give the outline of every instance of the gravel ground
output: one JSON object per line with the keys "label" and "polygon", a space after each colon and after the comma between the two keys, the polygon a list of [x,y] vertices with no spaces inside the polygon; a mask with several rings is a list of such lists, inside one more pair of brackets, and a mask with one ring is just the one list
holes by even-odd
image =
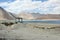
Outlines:
{"label": "gravel ground", "polygon": [[[29,25],[23,24],[15,24],[11,26],[9,26],[3,30],[0,30],[0,38],[6,38],[6,40],[60,40],[60,28],[52,29],[45,29],[33,28],[32,27],[29,23]],[[34,26],[35,26],[35,25],[34,24]]]}

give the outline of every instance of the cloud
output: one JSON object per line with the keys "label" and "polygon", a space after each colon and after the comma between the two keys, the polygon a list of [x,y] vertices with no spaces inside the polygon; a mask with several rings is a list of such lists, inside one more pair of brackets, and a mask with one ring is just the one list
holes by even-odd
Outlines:
{"label": "cloud", "polygon": [[44,2],[38,1],[34,1],[34,2],[31,0],[16,0],[13,2],[9,2],[11,3],[6,2],[2,3],[4,2],[0,3],[1,5],[0,6],[5,7],[6,10],[13,13],[18,13],[22,11],[35,12],[44,13],[48,14],[46,13],[55,14],[60,14],[60,7],[59,3],[60,5],[60,0],[49,0]]}

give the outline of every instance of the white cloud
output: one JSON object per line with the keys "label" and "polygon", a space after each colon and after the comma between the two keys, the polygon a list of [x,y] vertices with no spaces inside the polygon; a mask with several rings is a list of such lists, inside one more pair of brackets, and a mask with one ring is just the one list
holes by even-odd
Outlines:
{"label": "white cloud", "polygon": [[37,8],[41,10],[40,11],[41,13],[45,13],[58,14],[59,13],[60,15],[60,0],[49,0],[44,2],[38,1],[33,2],[30,0],[16,0],[13,2],[7,3],[9,2],[0,3],[1,5],[0,6],[6,6],[5,10],[6,8],[6,10],[14,13],[18,13],[25,10],[32,10]]}

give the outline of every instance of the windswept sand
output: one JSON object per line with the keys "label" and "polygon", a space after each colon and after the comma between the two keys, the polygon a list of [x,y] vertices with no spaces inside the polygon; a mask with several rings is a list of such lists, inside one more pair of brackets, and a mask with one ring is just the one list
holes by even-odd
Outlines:
{"label": "windswept sand", "polygon": [[[44,29],[41,29],[40,27],[60,27],[60,25],[59,24],[42,24],[42,23],[18,23],[18,24],[15,24],[11,26],[5,26],[6,28],[4,30],[3,29],[2,30],[0,30],[0,38],[7,38],[7,40],[15,40],[15,39],[19,39],[19,40],[60,40],[60,28],[47,29],[47,28]],[[2,26],[4,28],[3,25]],[[0,24],[1,25],[1,24]],[[1,26],[0,27],[1,27]]]}

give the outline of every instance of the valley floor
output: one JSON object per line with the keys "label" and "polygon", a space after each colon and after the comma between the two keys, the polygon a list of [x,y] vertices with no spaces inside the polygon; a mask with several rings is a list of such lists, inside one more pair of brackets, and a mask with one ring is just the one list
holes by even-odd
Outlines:
{"label": "valley floor", "polygon": [[60,25],[58,24],[52,24],[38,23],[17,23],[19,24],[15,24],[11,26],[6,26],[2,24],[0,24],[0,28],[2,28],[0,31],[0,38],[6,38],[6,40],[60,40]]}

